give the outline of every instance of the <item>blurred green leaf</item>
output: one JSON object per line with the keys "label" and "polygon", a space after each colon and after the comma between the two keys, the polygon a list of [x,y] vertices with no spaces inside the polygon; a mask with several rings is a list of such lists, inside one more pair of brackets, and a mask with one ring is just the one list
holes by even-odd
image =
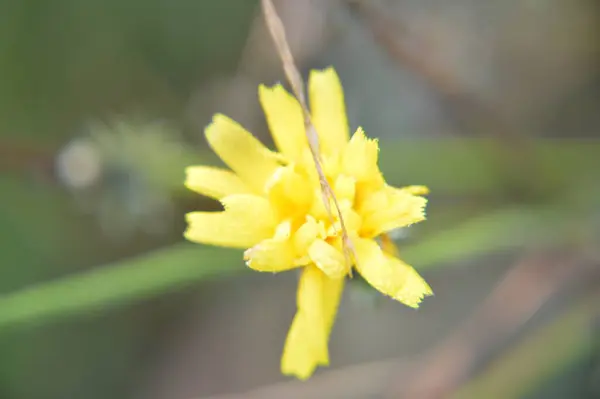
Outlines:
{"label": "blurred green leaf", "polygon": [[52,317],[67,315],[147,297],[194,282],[207,277],[226,274],[237,269],[245,270],[239,251],[210,248],[189,244],[181,244],[168,249],[158,250],[139,257],[125,260],[101,267],[95,270],[50,282],[30,286],[16,292],[0,296],[0,327]]}
{"label": "blurred green leaf", "polygon": [[[44,280],[74,269],[80,261],[72,252],[74,240],[84,229],[77,219],[73,218],[73,211],[64,192],[55,187],[48,187],[31,181],[25,182],[17,176],[5,175],[0,176],[0,240],[2,247],[0,254],[0,291],[12,289],[34,281]],[[56,233],[60,228],[60,234]]]}
{"label": "blurred green leaf", "polygon": [[[137,258],[124,260],[95,270],[52,282],[32,286],[0,298],[0,326],[8,325],[81,312],[94,308],[104,307],[156,295],[183,285],[192,283],[206,277],[246,270],[242,262],[242,256],[239,251],[186,244],[181,244],[170,248],[152,252]],[[462,259],[481,253],[502,249],[514,248],[531,244],[533,238],[548,237],[549,225],[557,226],[547,213],[525,209],[507,209],[470,220],[459,226],[433,235],[418,243],[401,247],[403,256],[419,269]]]}
{"label": "blurred green leaf", "polygon": [[[386,142],[386,146],[380,153],[380,166],[387,179],[395,185],[426,185],[430,187],[433,195],[444,194],[467,195],[474,194],[492,196],[502,194],[506,188],[506,170],[510,168],[512,160],[508,155],[505,148],[500,148],[497,142],[488,139],[436,138],[434,139],[415,139]],[[515,172],[514,178],[519,179],[526,173],[532,172],[534,179],[527,182],[532,186],[539,184],[555,190],[565,189],[584,181],[597,181],[600,176],[600,144],[593,141],[557,140],[535,140],[527,149],[528,163],[533,170],[520,170]]]}
{"label": "blurred green leaf", "polygon": [[63,0],[46,3],[30,0],[8,0],[3,2],[0,17],[0,36],[13,39],[0,41],[0,76],[9,76],[0,87],[0,131],[15,138],[27,136],[39,142],[53,143],[72,136],[83,116],[98,115],[107,111],[126,110],[139,106],[158,115],[178,115],[191,90],[205,79],[235,70],[256,10],[257,1],[213,0],[198,1],[178,0],[167,2],[159,0],[94,1],[82,2]]}
{"label": "blurred green leaf", "polygon": [[[0,326],[32,321],[75,313],[152,296],[185,284],[190,284],[205,277],[244,270],[239,251],[203,247],[187,244],[152,252],[134,259],[126,259],[89,272],[27,287],[0,297]],[[470,218],[443,230],[433,229],[416,243],[407,243],[401,246],[402,257],[419,269],[442,265],[493,251],[512,250],[541,243],[548,243],[564,234],[572,213],[566,212],[567,208],[551,207],[553,198],[549,198],[549,204],[542,206],[520,207],[516,205]],[[493,146],[487,140],[419,140],[408,143],[394,142],[383,154],[395,154],[394,159],[383,160],[382,169],[396,184],[428,184],[434,192],[464,194],[463,190],[493,189],[498,165]],[[547,162],[551,171],[554,164],[562,165],[556,174],[566,181],[562,187],[566,191],[581,184],[579,179],[588,179],[600,170],[595,165],[600,162],[596,156],[599,147],[588,143],[570,143],[552,141],[538,143],[534,148],[532,156],[539,160],[540,165]]]}
{"label": "blurred green leaf", "polygon": [[[403,139],[386,141],[380,153],[380,167],[388,182],[396,186],[413,185],[427,185],[432,191],[432,195],[472,196],[501,201],[510,184],[518,183],[517,189],[523,191],[545,190],[544,194],[553,194],[558,196],[570,190],[597,184],[600,179],[600,144],[594,141],[555,139],[534,140],[527,149],[527,160],[530,170],[520,170],[512,163],[513,159],[508,156],[506,148],[499,147],[498,142],[490,139],[468,138],[437,138],[431,139]],[[222,162],[211,150],[201,150],[200,158],[209,164],[223,166]],[[546,195],[547,199],[552,200],[551,196]]]}
{"label": "blurred green leaf", "polygon": [[554,240],[563,233],[562,227],[564,223],[562,215],[551,209],[541,209],[522,207],[514,207],[500,209],[482,215],[470,218],[456,226],[432,233],[412,244],[400,246],[401,256],[408,261],[418,269],[428,268],[438,266],[495,251],[512,250]]}

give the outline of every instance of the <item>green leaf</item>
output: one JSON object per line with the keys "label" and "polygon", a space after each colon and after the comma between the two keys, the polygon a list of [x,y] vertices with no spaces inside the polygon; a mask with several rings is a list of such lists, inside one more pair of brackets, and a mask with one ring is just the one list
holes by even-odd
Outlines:
{"label": "green leaf", "polygon": [[600,144],[590,141],[560,140],[538,140],[531,142],[527,148],[525,165],[520,164],[516,167],[514,163],[522,158],[514,158],[515,154],[522,156],[522,152],[510,150],[499,146],[496,140],[484,139],[435,138],[433,139],[417,139],[388,141],[380,153],[380,167],[389,182],[398,185],[426,185],[430,187],[433,195],[443,194],[464,195],[473,194],[491,196],[502,194],[506,188],[507,179],[512,179],[516,182],[538,188],[565,189],[584,180],[595,182],[600,178]]}
{"label": "green leaf", "polygon": [[[84,312],[90,309],[112,306],[160,294],[205,278],[246,270],[242,262],[242,255],[239,251],[188,244],[181,244],[173,247],[152,252],[136,258],[124,260],[89,272],[76,275],[52,282],[44,283],[28,287],[0,298],[0,327],[20,323]],[[502,210],[470,220],[457,227],[434,234],[415,244],[402,246],[402,255],[419,269],[464,259],[475,254],[501,249],[514,248],[532,244],[532,238],[548,237],[549,225],[558,226],[546,212],[515,208]]]}
{"label": "green leaf", "polygon": [[120,304],[162,293],[208,277],[245,269],[239,251],[210,248],[189,244],[182,244],[169,248],[152,252],[145,255],[104,266],[92,271],[75,275],[54,281],[30,286],[10,294],[6,294],[0,297],[0,327],[27,322],[37,322],[48,318],[79,313],[106,306]]}
{"label": "green leaf", "polygon": [[503,208],[490,213],[468,219],[457,226],[433,233],[412,244],[401,246],[401,256],[418,269],[442,265],[493,251],[512,250],[555,239],[559,235],[563,233],[560,214],[551,210],[521,207]]}

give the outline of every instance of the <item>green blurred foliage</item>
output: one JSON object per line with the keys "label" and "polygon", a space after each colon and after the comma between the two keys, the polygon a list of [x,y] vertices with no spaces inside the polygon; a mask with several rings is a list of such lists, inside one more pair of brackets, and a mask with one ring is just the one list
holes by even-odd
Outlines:
{"label": "green blurred foliage", "polygon": [[9,0],[3,2],[0,23],[0,74],[5,77],[0,92],[0,131],[11,136],[30,137],[38,143],[54,143],[71,135],[79,127],[80,117],[104,110],[127,111],[134,104],[159,116],[176,114],[194,84],[221,73],[234,70],[245,39],[257,1],[211,0],[87,1],[61,0],[46,4],[33,0]]}
{"label": "green blurred foliage", "polygon": [[[181,202],[189,199],[181,186],[185,164],[214,161],[214,156],[193,147],[168,146],[168,139],[177,136],[172,130],[183,129],[180,111],[195,85],[220,74],[234,70],[258,2],[254,1],[212,0],[90,1],[61,0],[49,3],[26,0],[4,1],[0,18],[0,76],[8,77],[0,87],[0,146],[9,147],[26,143],[51,160],[57,148],[98,120],[91,130],[109,165],[125,163],[124,169],[141,172],[154,188],[159,186]],[[167,237],[156,239],[136,236],[123,247],[108,241],[92,218],[80,215],[68,193],[55,181],[41,181],[26,169],[0,174],[0,265],[0,398],[125,397],[144,363],[145,349],[155,337],[141,332],[158,321],[164,322],[182,302],[167,295],[199,287],[203,280],[245,271],[240,252],[181,243],[182,208]],[[528,143],[525,163],[516,153],[492,140],[438,139],[395,141],[381,151],[381,166],[388,180],[396,185],[423,184],[433,188],[428,223],[412,228],[402,247],[402,256],[426,274],[435,272],[435,268],[485,254],[522,249],[531,246],[549,246],[570,239],[596,240],[600,175],[599,144],[555,141]],[[176,126],[153,134],[155,125],[130,123],[128,119],[110,119],[115,115],[129,115],[139,111],[154,118],[174,120]],[[130,199],[108,183],[104,195],[120,205]],[[106,128],[117,136],[97,132]],[[194,208],[208,206],[199,199]]]}
{"label": "green blurred foliage", "polygon": [[[2,241],[0,291],[4,296],[10,292],[82,271],[94,266],[148,250],[159,245],[180,240],[181,222],[174,224],[173,236],[158,240],[136,237],[123,246],[108,242],[94,220],[84,215],[74,206],[73,198],[54,181],[48,181],[48,172],[57,149],[72,137],[85,133],[90,121],[103,121],[115,114],[142,113],[156,119],[167,118],[180,125],[182,108],[193,87],[214,76],[234,71],[258,1],[131,0],[121,1],[83,1],[61,0],[47,3],[31,0],[6,0],[0,8],[0,77],[0,168],[0,237]],[[70,321],[5,330],[0,334],[0,397],[9,399],[88,398],[127,397],[147,350],[143,351],[157,337],[152,326],[166,311],[161,304],[182,302],[176,299],[165,299],[99,315],[90,308],[89,316]],[[125,282],[113,280],[93,296],[85,285],[72,286],[68,279],[62,287],[75,288],[79,299],[65,297],[71,306],[83,299],[93,301],[110,296],[103,289],[122,289]],[[182,170],[167,175],[169,187],[182,183]],[[191,161],[184,156],[168,166],[175,168]],[[29,165],[32,155],[44,159],[43,163]],[[159,256],[156,261],[170,263],[178,258],[165,260]],[[140,337],[146,337],[149,342],[139,342]],[[38,297],[40,306],[47,299]],[[100,266],[99,271],[112,270]]]}

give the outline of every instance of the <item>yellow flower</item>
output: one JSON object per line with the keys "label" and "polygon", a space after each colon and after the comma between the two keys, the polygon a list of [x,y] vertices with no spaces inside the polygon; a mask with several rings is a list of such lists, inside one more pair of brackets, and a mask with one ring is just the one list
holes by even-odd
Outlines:
{"label": "yellow flower", "polygon": [[217,114],[205,132],[209,144],[231,170],[202,166],[192,166],[187,169],[187,187],[199,193],[220,200],[224,207],[223,212],[192,212],[187,215],[188,227],[184,237],[198,243],[247,249],[244,255],[247,266],[257,271],[274,272],[302,268],[297,295],[297,311],[285,343],[281,367],[284,374],[307,379],[317,367],[329,364],[328,340],[338,307],[345,279],[352,266],[377,290],[415,309],[424,297],[432,294],[431,289],[415,270],[395,256],[395,250],[385,232],[424,220],[427,188],[420,186],[397,188],[387,185],[377,165],[378,143],[366,137],[360,127],[350,139],[342,88],[336,72],[330,68],[311,72],[308,89],[312,120],[319,135],[320,154],[323,171],[336,196],[355,257],[353,265],[349,265],[345,256],[340,223],[335,206],[331,204],[332,216],[324,203],[318,174],[307,141],[302,110],[297,100],[280,85],[259,87],[259,98],[278,151],[270,151],[240,125],[223,115]]}

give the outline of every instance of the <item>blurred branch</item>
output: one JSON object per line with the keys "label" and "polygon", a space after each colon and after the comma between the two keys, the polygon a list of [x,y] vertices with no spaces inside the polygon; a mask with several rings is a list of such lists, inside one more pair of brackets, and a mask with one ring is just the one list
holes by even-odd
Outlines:
{"label": "blurred branch", "polygon": [[403,397],[436,398],[445,397],[453,391],[466,379],[481,355],[512,334],[532,317],[549,299],[575,280],[582,280],[590,275],[590,271],[597,272],[597,265],[581,258],[576,254],[558,254],[551,252],[533,254],[523,259],[513,267],[476,312],[440,345],[423,358],[409,374],[402,379],[402,383],[395,384],[390,397],[396,398],[401,392]]}
{"label": "blurred branch", "polygon": [[39,146],[34,143],[28,143],[16,142],[12,140],[3,139],[0,143],[0,172],[13,171],[21,171],[35,169],[41,170],[46,177],[52,177],[54,166],[54,156],[53,152]]}
{"label": "blurred branch", "polygon": [[307,119],[307,125],[311,125],[310,120],[310,115],[305,97],[304,83],[301,75],[296,65],[290,48],[287,40],[283,23],[276,11],[272,0],[261,0],[262,9],[264,14],[266,24],[275,45],[277,52],[280,57],[283,67],[285,75],[292,87],[292,91],[300,104]]}
{"label": "blurred branch", "polygon": [[381,391],[397,373],[407,371],[410,364],[408,360],[391,359],[361,364],[324,372],[319,372],[307,381],[301,381],[293,380],[274,384],[239,393],[229,394],[219,394],[211,396],[204,396],[198,399],[294,399],[320,398],[335,399],[367,398],[382,392]]}
{"label": "blurred branch", "polygon": [[518,134],[495,112],[463,87],[457,78],[445,68],[443,63],[435,62],[422,50],[428,46],[412,34],[398,21],[392,21],[386,14],[370,1],[358,0],[346,0],[346,5],[368,28],[372,34],[374,39],[388,54],[393,61],[401,68],[408,68],[419,76],[437,92],[451,103],[457,103],[458,107],[455,111],[459,112],[461,118],[472,124],[475,131],[479,132],[482,128],[486,132],[502,137],[516,138]]}
{"label": "blurred branch", "polygon": [[479,377],[466,384],[452,395],[453,398],[482,398],[488,396],[492,391],[497,397],[506,398],[520,398],[532,393],[533,389],[541,384],[563,369],[571,365],[583,356],[589,347],[589,340],[593,334],[591,322],[595,318],[600,317],[600,309],[597,305],[600,301],[600,290],[587,296],[565,311],[549,324],[539,328],[489,366],[487,370]]}
{"label": "blurred branch", "polygon": [[532,156],[532,142],[498,112],[465,88],[458,78],[449,71],[445,64],[434,60],[427,51],[431,46],[410,32],[398,21],[393,21],[372,2],[361,0],[346,0],[346,5],[363,23],[372,34],[374,39],[400,68],[407,68],[419,76],[444,99],[452,114],[453,118],[464,128],[477,136],[486,135],[496,140],[496,148],[492,156],[502,163],[504,172],[500,181],[512,194],[527,195],[534,191],[542,182],[543,171]]}

